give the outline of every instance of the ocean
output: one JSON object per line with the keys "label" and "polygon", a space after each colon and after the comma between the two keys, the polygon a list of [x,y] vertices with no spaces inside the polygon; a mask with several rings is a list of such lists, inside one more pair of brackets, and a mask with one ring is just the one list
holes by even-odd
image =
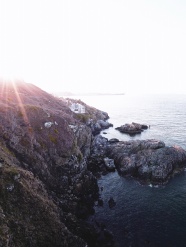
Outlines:
{"label": "ocean", "polygon": [[[133,178],[119,176],[117,171],[101,177],[98,181],[99,187],[103,187],[103,191],[99,191],[104,203],[103,207],[99,206],[95,206],[95,213],[92,217],[107,226],[107,229],[113,233],[117,247],[143,247],[147,246],[156,247],[182,247],[186,246],[186,171],[180,174],[171,179],[167,185],[161,186],[142,185]],[[186,95],[129,95],[92,96],[79,96],[78,98],[86,103],[99,109],[108,112],[111,119],[107,120],[115,126],[100,133],[105,137],[109,139],[116,138],[120,140],[149,139],[158,139],[163,141],[169,146],[178,145],[186,149]],[[135,122],[148,125],[151,127],[138,135],[132,137],[128,135],[119,133],[115,128],[126,123],[130,123]],[[116,202],[115,208],[110,209],[107,200],[112,196]]]}

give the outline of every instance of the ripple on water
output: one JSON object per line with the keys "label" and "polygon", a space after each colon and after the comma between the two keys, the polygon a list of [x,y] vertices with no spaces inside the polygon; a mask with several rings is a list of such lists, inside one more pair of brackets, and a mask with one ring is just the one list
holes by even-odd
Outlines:
{"label": "ripple on water", "polygon": [[[101,193],[101,197],[104,203],[104,207],[95,207],[95,217],[100,221],[107,225],[108,229],[112,231],[117,242],[117,246],[144,246],[147,244],[151,244],[151,246],[184,246],[186,239],[185,233],[186,229],[186,178],[184,174],[176,176],[170,183],[165,186],[150,187],[146,185],[140,185],[138,182],[131,178],[124,178],[119,176],[117,172],[106,175],[98,180],[99,187],[103,187]],[[108,203],[110,196],[112,196],[116,202],[116,206],[112,209],[109,208]]]}

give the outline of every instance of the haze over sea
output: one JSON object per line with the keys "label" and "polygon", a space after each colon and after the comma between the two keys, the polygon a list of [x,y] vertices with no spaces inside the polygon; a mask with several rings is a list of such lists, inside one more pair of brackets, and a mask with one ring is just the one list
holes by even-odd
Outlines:
{"label": "haze over sea", "polygon": [[[135,247],[153,246],[154,247],[182,247],[186,246],[186,173],[176,175],[167,185],[154,187],[140,184],[132,178],[128,178],[120,177],[116,171],[105,176],[101,177],[98,181],[100,187],[104,187],[101,196],[104,202],[103,207],[95,206],[95,214],[93,217],[105,224],[109,230],[113,233],[118,247],[128,246]],[[120,140],[143,139],[158,139],[164,141],[166,145],[178,145],[186,149],[186,95],[129,95],[100,96],[83,96],[75,97],[90,105],[107,112],[110,117],[109,122],[113,123],[114,127],[104,131],[108,134],[101,134],[107,138],[117,138]],[[151,126],[149,129],[134,137],[124,134],[119,133],[115,128],[123,124],[132,122],[143,123]],[[110,210],[108,202],[111,195],[116,202],[116,206]]]}

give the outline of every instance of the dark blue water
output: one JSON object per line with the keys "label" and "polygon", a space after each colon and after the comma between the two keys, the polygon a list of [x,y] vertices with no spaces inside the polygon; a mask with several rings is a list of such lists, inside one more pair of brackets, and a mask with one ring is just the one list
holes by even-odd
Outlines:
{"label": "dark blue water", "polygon": [[[145,246],[162,247],[182,247],[186,246],[186,172],[175,176],[167,185],[152,187],[146,185],[142,185],[132,178],[128,178],[120,177],[116,171],[100,178],[98,182],[100,187],[103,187],[103,191],[100,191],[104,203],[103,207],[97,206],[95,208],[96,213],[93,217],[104,223],[107,227],[114,235],[118,247],[127,246],[141,247]],[[138,139],[146,139],[153,138],[163,140],[168,145],[178,145],[186,149],[186,95],[144,95],[133,96],[125,95],[123,96],[111,96],[85,97],[81,99],[87,103],[100,109],[108,112],[110,116],[110,122],[114,124],[114,127],[106,130],[107,134],[101,134],[109,139],[115,137],[121,140]],[[150,125],[150,129],[137,136],[133,137],[120,133],[114,129],[123,124],[132,122],[133,121]],[[110,210],[108,202],[111,195],[116,202],[116,206]]]}

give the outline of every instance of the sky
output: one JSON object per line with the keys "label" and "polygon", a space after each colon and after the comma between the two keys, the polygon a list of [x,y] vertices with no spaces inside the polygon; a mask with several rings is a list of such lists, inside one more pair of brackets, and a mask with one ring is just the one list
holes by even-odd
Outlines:
{"label": "sky", "polygon": [[52,0],[0,0],[0,78],[12,80],[17,79],[34,84],[49,92],[66,91],[76,92],[143,93],[186,93],[186,0]]}

